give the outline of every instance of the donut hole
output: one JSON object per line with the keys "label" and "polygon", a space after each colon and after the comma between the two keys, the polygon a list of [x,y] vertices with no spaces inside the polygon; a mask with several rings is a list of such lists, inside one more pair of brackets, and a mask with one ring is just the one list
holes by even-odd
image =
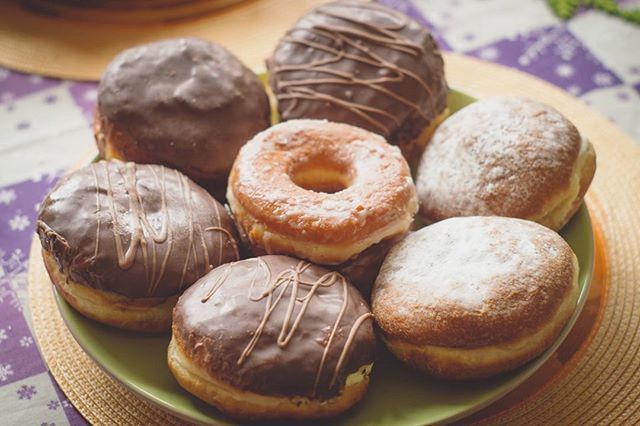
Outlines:
{"label": "donut hole", "polygon": [[343,165],[334,163],[325,159],[317,159],[315,160],[306,162],[297,166],[290,175],[293,182],[298,186],[304,189],[316,192],[332,194],[339,192],[349,187],[352,182],[352,175],[349,169]]}

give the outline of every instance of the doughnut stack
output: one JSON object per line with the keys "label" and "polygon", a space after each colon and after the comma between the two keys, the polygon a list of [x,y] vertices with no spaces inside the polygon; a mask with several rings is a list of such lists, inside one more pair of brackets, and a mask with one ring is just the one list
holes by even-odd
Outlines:
{"label": "doughnut stack", "polygon": [[110,326],[141,333],[171,333],[167,357],[169,368],[183,389],[235,419],[266,421],[322,419],[340,414],[364,398],[370,379],[378,340],[402,362],[428,375],[453,380],[483,379],[517,368],[545,351],[556,339],[575,310],[578,294],[578,262],[569,245],[556,233],[576,212],[595,172],[595,154],[589,141],[557,110],[528,99],[505,97],[480,100],[449,117],[442,57],[430,33],[411,18],[377,4],[341,0],[309,11],[284,35],[267,62],[270,86],[280,123],[271,125],[269,96],[258,77],[222,46],[196,39],[173,39],[131,48],[114,58],[101,79],[94,128],[101,159],[63,177],[42,203],[37,224],[45,265],[58,292],[82,315]]}

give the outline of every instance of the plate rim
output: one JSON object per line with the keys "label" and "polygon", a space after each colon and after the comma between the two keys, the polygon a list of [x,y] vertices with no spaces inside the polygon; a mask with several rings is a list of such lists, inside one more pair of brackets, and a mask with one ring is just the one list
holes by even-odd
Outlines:
{"label": "plate rim", "polygon": [[[527,370],[519,374],[510,381],[510,386],[478,404],[449,417],[436,420],[425,425],[434,425],[447,424],[464,418],[487,407],[511,392],[539,370],[542,365],[553,355],[569,334],[573,328],[586,303],[593,278],[595,263],[595,239],[593,229],[593,225],[587,205],[583,202],[580,209],[584,209],[589,226],[588,231],[590,249],[588,255],[590,267],[587,272],[584,284],[580,291],[575,310],[554,343],[528,365]],[[204,423],[152,394],[118,375],[110,370],[97,359],[92,351],[76,333],[75,327],[70,324],[60,303],[68,304],[60,294],[56,287],[52,284],[51,288],[60,315],[70,333],[81,348],[102,371],[122,385],[146,401],[183,420],[205,426],[222,424],[218,422],[214,423]],[[73,309],[70,305],[63,309]],[[91,321],[90,319],[83,317],[81,318]]]}
{"label": "plate rim", "polygon": [[[183,420],[200,425],[206,426],[215,425],[221,423],[204,423],[184,413],[168,403],[127,380],[122,379],[119,375],[111,371],[98,360],[90,348],[84,344],[84,340],[79,338],[75,329],[69,322],[67,318],[64,314],[64,309],[74,310],[62,296],[56,286],[52,284],[51,289],[53,293],[57,308],[63,321],[73,338],[87,356],[104,372],[110,377],[126,388],[145,400],[147,402],[159,407],[166,412]],[[62,302],[69,305],[61,310]],[[79,314],[84,319],[90,321],[94,321]]]}

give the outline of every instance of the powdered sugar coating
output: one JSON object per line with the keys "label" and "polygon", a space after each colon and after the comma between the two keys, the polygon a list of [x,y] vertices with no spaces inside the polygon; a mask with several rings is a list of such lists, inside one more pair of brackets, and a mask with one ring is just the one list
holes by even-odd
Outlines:
{"label": "powdered sugar coating", "polygon": [[553,108],[528,99],[515,97],[494,97],[478,101],[457,112],[439,127],[423,153],[418,169],[416,183],[420,204],[421,215],[430,222],[456,216],[493,215],[527,218],[537,217],[552,209],[556,201],[570,186],[570,181],[580,147],[580,136],[574,125]]}
{"label": "powdered sugar coating", "polygon": [[[320,120],[289,120],[258,134],[242,148],[235,162],[230,176],[229,191],[236,202],[258,222],[266,224],[269,229],[296,239],[324,243],[353,242],[389,227],[398,221],[405,221],[407,229],[417,209],[417,199],[409,168],[397,147],[387,144],[383,137],[356,127]],[[317,192],[297,186],[292,177],[299,168],[324,168],[336,169],[350,181],[346,188],[334,193]]]}
{"label": "powdered sugar coating", "polygon": [[384,262],[375,284],[372,296],[373,310],[382,329],[394,337],[433,345],[458,346],[475,346],[502,341],[530,332],[550,318],[574,284],[575,271],[572,250],[558,234],[539,224],[518,219],[498,217],[464,217],[444,220],[413,233],[392,248]]}

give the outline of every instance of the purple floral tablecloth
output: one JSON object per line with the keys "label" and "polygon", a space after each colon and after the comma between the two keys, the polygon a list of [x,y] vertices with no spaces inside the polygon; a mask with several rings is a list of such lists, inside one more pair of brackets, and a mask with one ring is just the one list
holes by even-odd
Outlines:
{"label": "purple floral tablecloth", "polygon": [[[27,298],[27,257],[39,203],[63,171],[92,149],[93,141],[90,125],[96,98],[96,84],[65,81],[24,74],[0,67],[0,423],[4,425],[22,424],[47,425],[86,424],[60,391],[39,354],[29,322]],[[559,86],[610,118],[636,141],[640,141],[640,27],[595,11],[582,11],[565,23],[552,14],[544,0],[515,1],[509,0],[383,0],[388,4],[418,19],[433,31],[443,50],[455,51],[520,69]],[[640,0],[618,2],[625,7],[639,7]]]}

